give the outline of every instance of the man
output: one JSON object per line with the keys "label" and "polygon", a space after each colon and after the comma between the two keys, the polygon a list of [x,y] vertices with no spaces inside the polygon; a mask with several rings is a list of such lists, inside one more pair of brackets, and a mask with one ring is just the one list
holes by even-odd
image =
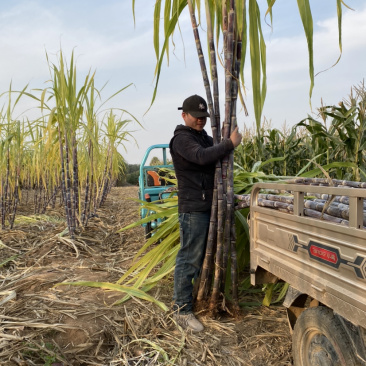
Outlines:
{"label": "man", "polygon": [[175,130],[174,136],[170,142],[170,150],[178,183],[178,205],[181,247],[177,255],[174,279],[174,318],[182,326],[196,332],[202,331],[204,327],[195,317],[193,313],[193,298],[192,294],[193,288],[192,280],[198,277],[203,261],[209,227],[214,184],[215,165],[217,160],[222,158],[241,143],[242,136],[236,127],[229,139],[225,139],[213,147],[213,138],[208,136],[205,130],[206,120],[210,115],[207,111],[207,103],[203,98],[197,95],[193,95],[183,101],[183,106],[177,109],[183,110],[182,115],[185,125],[178,125]]}

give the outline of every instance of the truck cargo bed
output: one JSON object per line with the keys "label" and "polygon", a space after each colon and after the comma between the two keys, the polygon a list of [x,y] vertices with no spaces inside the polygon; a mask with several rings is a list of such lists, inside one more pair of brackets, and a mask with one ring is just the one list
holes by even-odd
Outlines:
{"label": "truck cargo bed", "polygon": [[[337,187],[327,187],[290,184],[259,183],[254,186],[251,197],[250,224],[251,246],[251,281],[253,285],[267,281],[283,280],[299,291],[307,294],[332,309],[337,313],[356,325],[366,327],[366,232],[364,225],[363,203],[366,196],[366,189],[357,189]],[[304,201],[305,193],[324,194],[349,197],[349,226],[342,225],[304,216]],[[274,209],[258,206],[258,194],[267,189],[292,192],[294,199],[293,214],[278,211]]]}

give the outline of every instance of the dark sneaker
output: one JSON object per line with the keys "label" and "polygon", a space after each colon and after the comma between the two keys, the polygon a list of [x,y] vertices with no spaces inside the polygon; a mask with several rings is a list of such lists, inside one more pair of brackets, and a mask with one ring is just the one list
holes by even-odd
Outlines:
{"label": "dark sneaker", "polygon": [[204,328],[204,327],[200,321],[196,319],[196,318],[193,313],[185,314],[177,314],[177,313],[173,315],[173,319],[183,328],[192,330],[193,333],[200,332],[205,329]]}

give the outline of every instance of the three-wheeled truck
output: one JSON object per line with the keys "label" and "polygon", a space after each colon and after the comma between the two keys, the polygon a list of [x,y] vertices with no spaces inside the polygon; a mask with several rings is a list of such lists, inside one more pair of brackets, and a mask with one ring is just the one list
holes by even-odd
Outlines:
{"label": "three-wheeled truck", "polygon": [[[251,197],[250,218],[251,284],[274,283],[279,280],[287,282],[290,286],[284,301],[288,314],[290,329],[293,334],[293,357],[295,366],[343,366],[366,365],[366,224],[365,207],[366,189],[359,189],[288,184],[261,183],[254,185]],[[331,197],[340,196],[349,198],[349,226],[342,225],[304,216],[304,195],[308,194],[326,194]],[[264,189],[291,191],[294,197],[293,214],[259,206],[259,195]]]}
{"label": "three-wheeled truck", "polygon": [[[139,180],[139,187],[138,196],[141,201],[152,202],[167,197],[170,193],[163,194],[167,191],[168,186],[172,186],[168,179],[166,180],[161,176],[165,169],[173,170],[173,165],[169,163],[167,151],[169,148],[169,144],[157,144],[149,147],[145,153],[140,165]],[[146,237],[151,237],[151,231],[161,223],[157,220],[153,220],[142,225],[144,228]],[[154,213],[154,212],[143,207],[140,212],[141,219],[144,218]],[[158,158],[159,164],[153,165],[148,164],[149,159],[154,157]]]}

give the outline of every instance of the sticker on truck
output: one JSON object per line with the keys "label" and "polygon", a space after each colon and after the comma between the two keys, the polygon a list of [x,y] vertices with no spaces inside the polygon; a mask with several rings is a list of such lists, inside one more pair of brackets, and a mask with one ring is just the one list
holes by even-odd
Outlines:
{"label": "sticker on truck", "polygon": [[300,247],[301,248],[308,252],[311,259],[315,260],[330,266],[334,268],[338,269],[341,264],[352,267],[354,270],[357,277],[366,280],[366,264],[365,257],[357,256],[354,261],[350,261],[346,259],[342,258],[340,251],[336,248],[333,248],[327,245],[311,240],[308,243],[299,241],[298,236],[293,234],[289,235],[290,242],[289,249],[296,253]]}

